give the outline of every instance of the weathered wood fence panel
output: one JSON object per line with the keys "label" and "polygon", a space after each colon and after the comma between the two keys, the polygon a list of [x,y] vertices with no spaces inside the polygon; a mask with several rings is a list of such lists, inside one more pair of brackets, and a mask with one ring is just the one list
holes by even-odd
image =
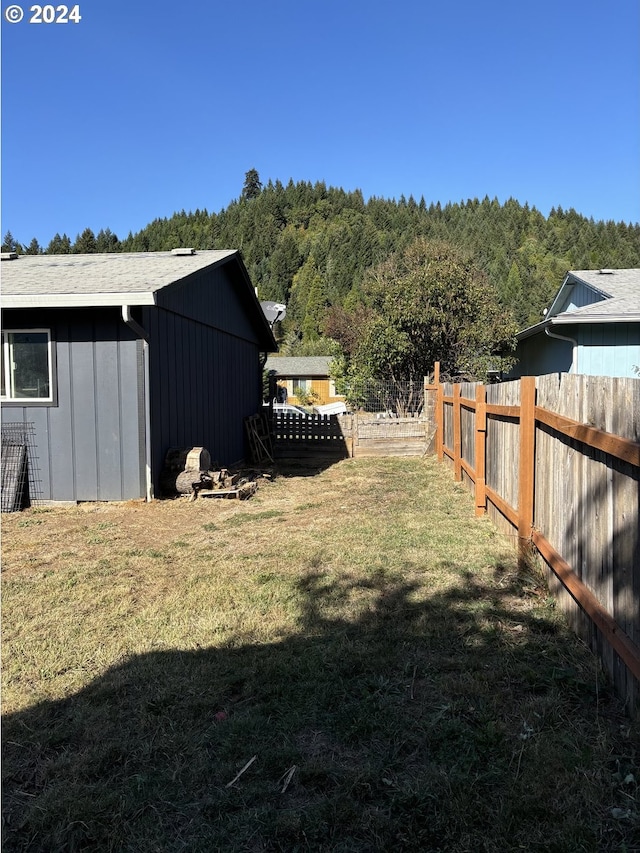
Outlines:
{"label": "weathered wood fence panel", "polygon": [[477,513],[488,512],[501,529],[517,536],[523,557],[533,543],[548,565],[550,584],[573,625],[599,655],[632,713],[640,710],[640,537],[637,518],[640,495],[640,379],[616,379],[558,374],[496,385],[440,384],[436,368],[433,383],[426,386],[432,398],[426,410],[433,412],[436,452],[475,493]]}
{"label": "weathered wood fence panel", "polygon": [[[512,409],[520,407],[520,382],[511,382],[488,386],[485,391],[487,408],[486,464],[486,478],[489,491],[488,513],[502,532],[512,532],[514,520],[509,518],[504,509],[500,510],[496,497],[500,498],[509,507],[517,508],[518,504],[519,480],[519,455],[520,433],[519,419],[513,415]],[[506,514],[508,523],[504,524]]]}
{"label": "weathered wood fence panel", "polygon": [[352,416],[352,438],[353,456],[357,457],[378,455],[389,456],[423,455],[426,451],[427,442],[426,419],[422,416],[394,418],[378,418],[374,415],[368,414],[358,414]]}
{"label": "weathered wood fence panel", "polygon": [[374,455],[389,456],[423,455],[427,449],[427,420],[425,416],[403,417],[377,417],[371,414],[335,415],[310,415],[306,416],[277,412],[272,419],[272,438],[276,457],[282,459],[311,459],[318,454],[326,460],[330,457],[336,459]]}
{"label": "weathered wood fence panel", "polygon": [[[536,467],[536,493],[535,524],[555,550],[563,556],[583,583],[591,590],[625,635],[640,647],[640,546],[638,540],[639,469],[609,453],[583,444],[580,440],[563,434],[546,423],[538,424],[537,436],[539,461]],[[561,374],[539,377],[537,406],[584,424],[637,442],[640,437],[640,382],[634,380]],[[600,630],[570,595],[560,586],[558,593],[572,625],[599,653],[623,695],[630,692],[628,672]]]}
{"label": "weathered wood fence panel", "polygon": [[272,418],[272,439],[275,456],[281,459],[303,459],[310,462],[315,457],[324,460],[343,459],[352,455],[351,439],[352,427],[352,416],[344,415],[339,417],[334,415],[311,415],[305,416],[275,411]]}

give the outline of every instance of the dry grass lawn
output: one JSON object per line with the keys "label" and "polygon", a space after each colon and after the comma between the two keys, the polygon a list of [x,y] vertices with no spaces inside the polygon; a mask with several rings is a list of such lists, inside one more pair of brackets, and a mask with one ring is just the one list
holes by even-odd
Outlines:
{"label": "dry grass lawn", "polygon": [[571,635],[533,570],[519,575],[512,552],[487,519],[475,519],[471,498],[433,458],[344,461],[313,475],[278,476],[245,502],[204,499],[34,509],[3,517],[3,847],[8,851],[464,851],[640,851],[640,750],[638,726],[625,717],[591,654]]}

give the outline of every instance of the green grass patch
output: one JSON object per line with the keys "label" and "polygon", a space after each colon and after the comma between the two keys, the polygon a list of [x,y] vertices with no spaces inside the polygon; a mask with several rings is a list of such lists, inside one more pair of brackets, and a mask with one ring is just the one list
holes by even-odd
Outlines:
{"label": "green grass patch", "polygon": [[243,525],[249,523],[255,523],[261,521],[265,521],[269,519],[282,518],[285,514],[280,510],[272,509],[255,512],[240,512],[227,518],[225,523],[229,527],[234,527]]}

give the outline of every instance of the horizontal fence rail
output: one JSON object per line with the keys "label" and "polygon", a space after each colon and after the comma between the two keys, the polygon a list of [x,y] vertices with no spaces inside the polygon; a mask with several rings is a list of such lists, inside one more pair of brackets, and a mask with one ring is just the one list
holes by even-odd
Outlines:
{"label": "horizontal fence rail", "polygon": [[441,384],[437,365],[432,382],[425,379],[426,405],[435,425],[435,453],[452,468],[455,477],[474,492],[477,515],[488,513],[502,530],[517,536],[523,562],[533,546],[548,568],[550,585],[574,627],[597,652],[632,714],[640,707],[640,537],[638,529],[638,507],[640,492],[640,380],[557,374],[487,386],[477,383]]}

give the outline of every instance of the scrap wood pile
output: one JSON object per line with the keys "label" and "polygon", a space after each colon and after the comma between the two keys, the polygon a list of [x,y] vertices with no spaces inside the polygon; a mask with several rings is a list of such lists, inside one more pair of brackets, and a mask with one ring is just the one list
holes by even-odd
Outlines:
{"label": "scrap wood pile", "polygon": [[172,448],[167,453],[161,479],[162,492],[166,495],[185,495],[191,500],[203,497],[246,499],[255,494],[260,479],[271,479],[271,472],[260,472],[253,470],[243,470],[234,472],[211,463],[210,455],[204,447],[187,449]]}

